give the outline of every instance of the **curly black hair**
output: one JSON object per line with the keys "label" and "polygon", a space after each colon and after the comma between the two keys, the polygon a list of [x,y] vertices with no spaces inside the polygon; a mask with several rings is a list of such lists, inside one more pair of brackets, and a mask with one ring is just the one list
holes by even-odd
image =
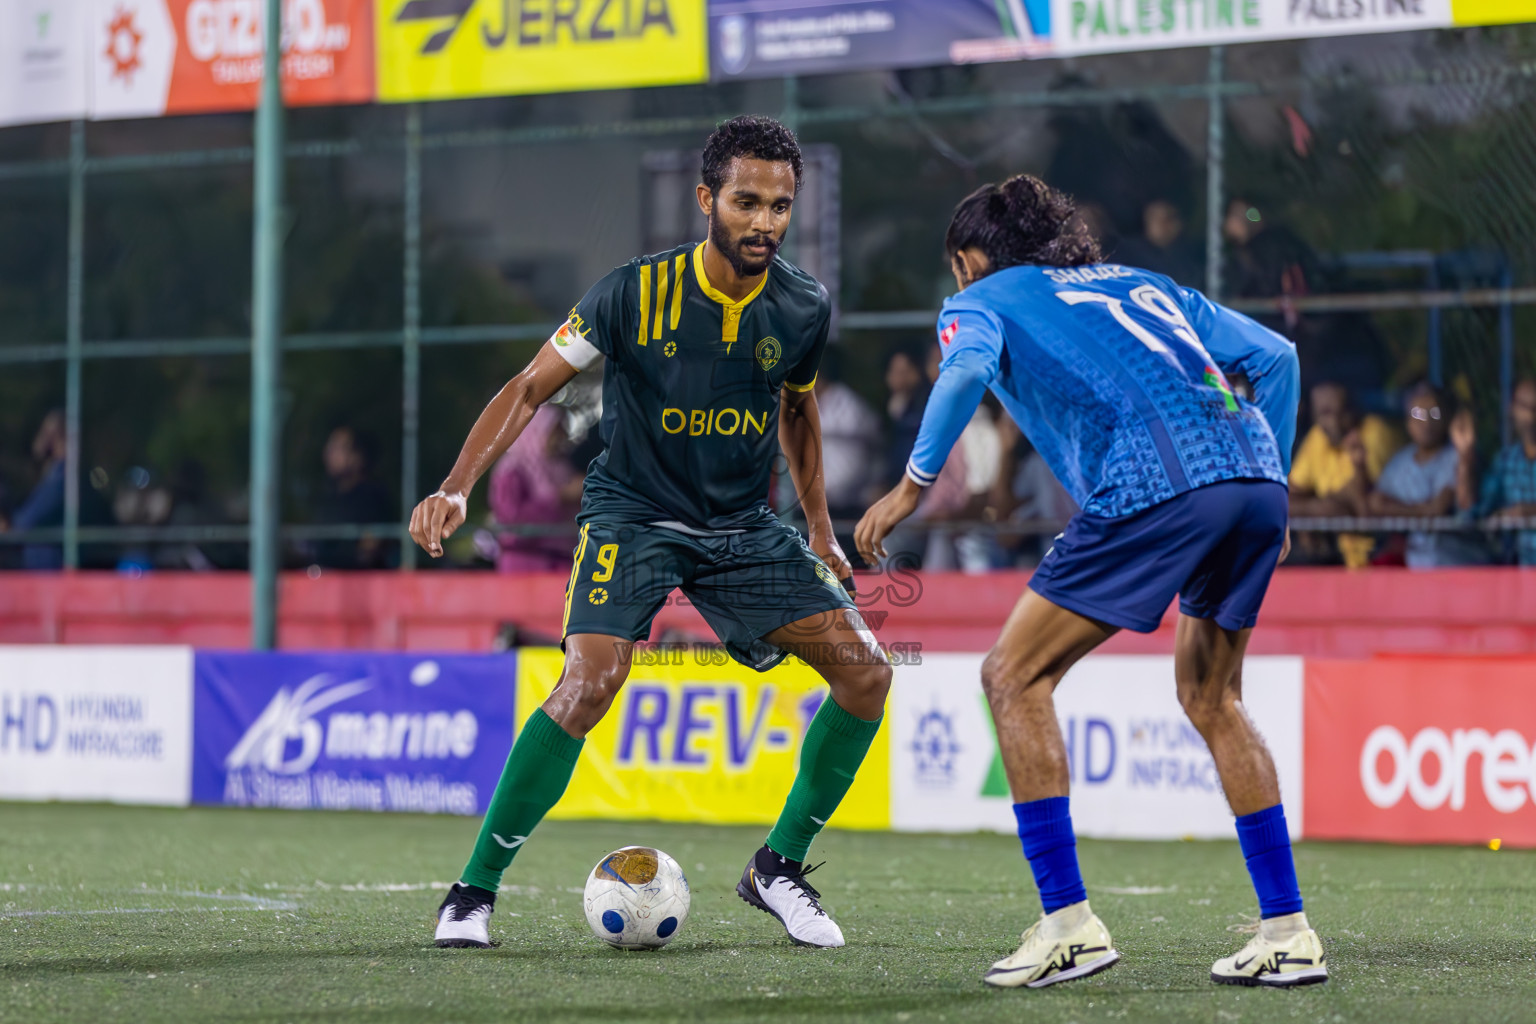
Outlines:
{"label": "curly black hair", "polygon": [[798,142],[791,131],[775,119],[759,115],[740,115],[719,124],[709,137],[703,151],[701,165],[701,180],[713,195],[718,195],[730,163],[734,159],[742,157],[789,163],[794,173],[796,193],[801,189],[803,171],[803,160]]}
{"label": "curly black hair", "polygon": [[1102,262],[1100,246],[1077,215],[1073,198],[1030,175],[1020,174],[999,183],[979,187],[958,204],[945,236],[946,251],[951,261],[961,249],[976,248],[988,256],[993,271],[1024,264],[1069,267]]}

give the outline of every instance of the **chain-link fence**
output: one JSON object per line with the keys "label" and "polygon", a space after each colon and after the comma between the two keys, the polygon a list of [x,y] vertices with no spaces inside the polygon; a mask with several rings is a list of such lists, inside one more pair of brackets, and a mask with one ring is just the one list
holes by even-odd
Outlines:
{"label": "chain-link fence", "polygon": [[[591,281],[648,245],[668,219],[666,189],[692,187],[675,169],[719,119],[744,110],[771,113],[789,122],[828,168],[815,220],[791,228],[838,299],[837,373],[874,411],[886,408],[885,363],[893,351],[931,348],[933,312],[951,286],[940,243],[954,202],[977,184],[1027,170],[1073,192],[1114,258],[1163,270],[1256,316],[1297,340],[1306,383],[1341,381],[1364,411],[1401,425],[1404,389],[1426,377],[1474,412],[1483,462],[1510,438],[1510,393],[1536,352],[1536,27],[1514,26],[729,84],[430,104],[298,110],[289,112],[282,459],[288,564],[327,563],[326,545],[368,550],[369,565],[417,565],[400,522],[445,472],[482,403],[523,364]],[[243,567],[245,558],[250,396],[251,116],[223,115],[147,121],[62,124],[0,129],[0,512],[28,527],[0,533],[0,564],[21,565],[24,552],[65,565]],[[327,439],[344,426],[368,467],[366,495],[339,496],[324,463]],[[51,475],[63,504],[52,520],[19,515]],[[485,564],[467,530],[448,562]]]}

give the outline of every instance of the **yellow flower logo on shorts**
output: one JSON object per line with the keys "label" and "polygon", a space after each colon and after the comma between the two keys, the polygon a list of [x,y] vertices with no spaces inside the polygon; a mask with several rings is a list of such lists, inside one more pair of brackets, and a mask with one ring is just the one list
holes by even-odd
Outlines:
{"label": "yellow flower logo on shorts", "polygon": [[677,347],[675,341],[668,341],[663,348],[664,357],[665,356],[670,358],[676,354]]}
{"label": "yellow flower logo on shorts", "polygon": [[755,350],[755,356],[762,369],[766,372],[772,369],[780,360],[782,353],[782,347],[779,341],[772,337],[765,337],[757,343]]}
{"label": "yellow flower logo on shorts", "polygon": [[608,600],[609,594],[604,588],[596,587],[589,592],[588,599],[589,603],[596,605],[602,605]]}

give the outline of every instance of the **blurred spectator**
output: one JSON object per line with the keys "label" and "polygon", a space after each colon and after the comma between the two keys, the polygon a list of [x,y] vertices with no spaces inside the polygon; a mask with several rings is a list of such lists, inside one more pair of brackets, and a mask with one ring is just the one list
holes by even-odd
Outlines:
{"label": "blurred spectator", "polygon": [[[1310,398],[1313,425],[1297,449],[1290,476],[1290,511],[1292,516],[1358,516],[1367,514],[1366,499],[1368,491],[1398,447],[1393,429],[1378,416],[1359,417],[1346,388],[1326,381],[1313,387]],[[1367,535],[1341,534],[1337,538],[1338,552],[1346,566],[1359,567],[1366,565],[1375,542]],[[1326,561],[1329,556],[1317,534],[1299,534],[1295,539],[1299,560]]]}
{"label": "blurred spectator", "polygon": [[[487,496],[495,522],[507,525],[567,525],[577,513],[584,477],[567,459],[571,444],[563,428],[565,417],[560,409],[546,404],[537,410],[524,432],[492,468]],[[498,534],[497,570],[501,572],[557,571],[568,569],[571,561],[571,538],[559,534],[521,535],[505,532]]]}
{"label": "blurred spectator", "polygon": [[[1512,518],[1536,517],[1536,380],[1527,378],[1518,382],[1512,394],[1511,421],[1517,439],[1498,453],[1484,479],[1480,508],[1481,514]],[[1536,566],[1536,530],[1521,529],[1515,535],[1515,549],[1519,564],[1523,566]]]}
{"label": "blurred spectator", "polygon": [[[977,573],[1000,567],[1004,560],[993,531],[973,528],[953,529],[943,524],[957,520],[972,520],[980,518],[997,479],[1002,459],[1002,441],[992,406],[995,400],[987,396],[966,426],[936,480],[920,499],[914,518],[931,527],[925,543],[922,565],[927,570]],[[925,367],[930,384],[938,379],[943,350],[934,344]]]}
{"label": "blurred spectator", "polygon": [[[1039,454],[1010,417],[1003,415],[997,421],[1002,451],[1001,469],[993,486],[992,498],[984,516],[1000,522],[999,543],[1015,557],[1014,565],[1035,566],[1050,548],[1054,536],[1079,509]],[[1036,530],[1026,533],[1008,530],[1010,524],[1028,524]]]}
{"label": "blurred spectator", "polygon": [[[206,473],[203,463],[189,457],[180,463],[169,485],[172,502],[166,525],[182,527],[209,526],[226,522],[221,507],[207,498]],[[187,541],[170,544],[161,549],[156,560],[159,567],[205,571],[220,568],[234,568],[240,563],[240,554],[236,545]]]}
{"label": "blurred spectator", "polygon": [[[126,471],[120,480],[113,502],[113,511],[118,524],[125,526],[156,527],[167,523],[172,507],[172,494],[166,487],[155,482],[150,471],[142,466],[133,466]],[[117,560],[117,571],[138,575],[152,568],[154,561],[148,543],[139,541],[126,544]]]}
{"label": "blurred spectator", "polygon": [[886,448],[883,486],[888,489],[895,486],[902,477],[919,431],[927,396],[927,379],[917,357],[908,350],[898,349],[888,357],[885,373],[885,383],[889,393],[886,410],[889,421],[889,436]]}
{"label": "blurred spectator", "polygon": [[[317,504],[315,522],[325,524],[373,524],[399,521],[398,501],[382,483],[373,477],[377,448],[376,440],[371,435],[348,426],[339,426],[332,431],[323,448],[322,457],[328,479],[326,489]],[[363,537],[355,540],[328,540],[319,542],[315,548],[315,564],[329,568],[352,569],[377,569],[386,567],[385,541],[379,537]]]}
{"label": "blurred spectator", "polygon": [[878,416],[864,399],[842,381],[837,353],[829,351],[824,356],[815,392],[821,427],[823,478],[828,507],[833,519],[857,519],[877,496],[881,426]]}
{"label": "blurred spectator", "polygon": [[1163,198],[1148,202],[1143,211],[1143,236],[1124,240],[1112,258],[1117,262],[1150,270],[1166,275],[1184,286],[1203,287],[1203,261],[1199,246],[1185,236],[1183,219],[1175,205]]}
{"label": "blurred spectator", "polygon": [[[1227,243],[1227,264],[1223,279],[1227,296],[1239,298],[1300,297],[1309,294],[1318,276],[1315,255],[1303,241],[1289,230],[1266,222],[1260,209],[1244,197],[1234,197],[1229,203],[1222,228]],[[1280,317],[1287,331],[1293,330],[1299,322],[1299,314],[1287,304]],[[1258,318],[1261,322],[1276,319],[1271,316]]]}
{"label": "blurred spectator", "polygon": [[1089,201],[1079,201],[1076,208],[1077,216],[1092,237],[1099,241],[1102,252],[1109,254],[1109,258],[1118,261],[1120,242],[1114,218],[1102,203]]}
{"label": "blurred spectator", "polygon": [[[1406,427],[1410,442],[1388,462],[1367,499],[1367,511],[1374,516],[1445,517],[1460,512],[1470,514],[1476,505],[1475,464],[1475,429],[1470,411],[1463,410],[1453,416],[1445,396],[1427,382],[1412,389],[1408,395]],[[1478,564],[1488,559],[1473,539],[1454,532],[1413,531],[1408,534],[1405,561],[1410,568]]]}
{"label": "blurred spectator", "polygon": [[[9,516],[8,529],[19,531],[63,526],[64,515],[66,442],[64,412],[56,409],[45,414],[32,443],[32,456],[38,467],[38,480],[27,497]],[[26,544],[21,550],[21,567],[30,570],[60,569],[63,564],[62,546],[58,544]]]}

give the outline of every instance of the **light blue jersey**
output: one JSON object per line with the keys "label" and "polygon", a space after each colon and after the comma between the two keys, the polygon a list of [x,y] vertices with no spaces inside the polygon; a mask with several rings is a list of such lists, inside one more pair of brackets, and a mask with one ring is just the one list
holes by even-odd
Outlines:
{"label": "light blue jersey", "polygon": [[[1294,346],[1287,339],[1161,275],[1112,263],[1072,268],[1017,266],[992,273],[946,301],[938,322],[943,361],[906,473],[921,486],[932,484],[987,389],[991,389],[1084,512],[1103,517],[1125,517],[1194,489],[1225,480],[1262,479],[1286,483],[1295,435],[1300,370]],[[1225,375],[1243,373],[1253,388],[1254,403],[1233,395]]]}

